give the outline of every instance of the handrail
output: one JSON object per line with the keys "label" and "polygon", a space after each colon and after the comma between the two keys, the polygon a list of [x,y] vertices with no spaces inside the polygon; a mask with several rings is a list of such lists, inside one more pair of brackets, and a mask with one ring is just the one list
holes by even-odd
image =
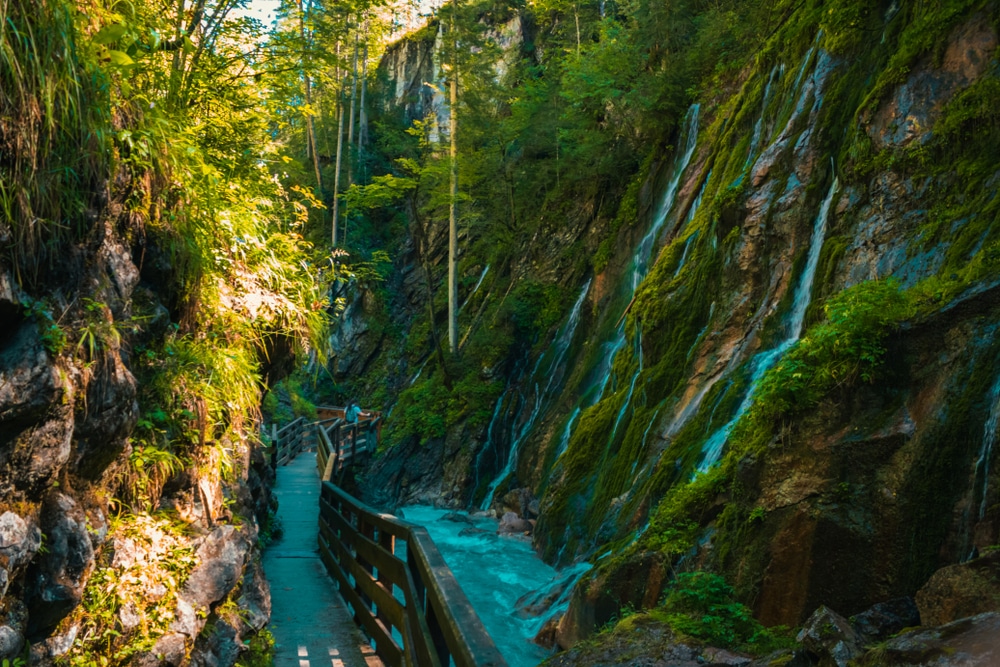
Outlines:
{"label": "handrail", "polygon": [[298,455],[305,447],[306,421],[304,417],[299,417],[279,430],[276,425],[272,425],[272,447],[271,454],[273,467],[286,465]]}
{"label": "handrail", "polygon": [[380,413],[371,413],[360,418],[355,423],[345,423],[343,419],[335,419],[324,427],[324,422],[315,422],[317,449],[317,467],[321,480],[328,481],[333,479],[334,474],[340,474],[349,465],[357,460],[360,456],[373,454],[378,446],[381,429]]}
{"label": "handrail", "polygon": [[425,529],[380,512],[355,499],[330,481],[323,481],[321,490],[319,532],[320,555],[344,598],[352,607],[356,622],[374,639],[378,656],[389,666],[435,667],[448,666],[452,660],[457,667],[506,667],[505,661]]}

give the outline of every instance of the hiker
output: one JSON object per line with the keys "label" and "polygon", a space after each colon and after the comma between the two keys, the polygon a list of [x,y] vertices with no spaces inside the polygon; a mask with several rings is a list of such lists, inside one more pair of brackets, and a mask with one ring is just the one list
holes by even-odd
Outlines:
{"label": "hiker", "polygon": [[356,402],[351,401],[345,413],[345,419],[346,423],[351,424],[357,423],[359,421],[359,417],[362,415],[362,411],[360,407]]}

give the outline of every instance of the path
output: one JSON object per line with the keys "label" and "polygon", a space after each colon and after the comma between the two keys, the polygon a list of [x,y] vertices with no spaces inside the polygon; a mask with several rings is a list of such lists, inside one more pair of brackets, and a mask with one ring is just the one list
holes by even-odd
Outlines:
{"label": "path", "polygon": [[276,641],[275,667],[381,667],[382,663],[364,639],[326,571],[318,553],[317,534],[320,486],[316,470],[315,453],[304,452],[286,466],[279,467],[274,491],[279,501],[278,515],[284,529],[283,536],[265,551],[264,568],[271,587],[272,617],[270,628]]}

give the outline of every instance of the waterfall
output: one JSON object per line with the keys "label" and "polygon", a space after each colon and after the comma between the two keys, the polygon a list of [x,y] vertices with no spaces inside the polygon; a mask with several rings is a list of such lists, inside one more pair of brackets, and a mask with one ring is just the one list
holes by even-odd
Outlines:
{"label": "waterfall", "polygon": [[616,417],[608,443],[609,449],[614,440],[619,426],[631,402],[636,383],[643,369],[643,358],[641,344],[641,329],[637,326],[636,331],[635,354],[638,361],[637,369],[631,380],[625,399]]}
{"label": "waterfall", "polygon": [[566,450],[568,446],[574,424],[582,409],[578,406],[575,407],[568,420],[562,435],[561,440],[556,453],[556,459],[558,459]]}
{"label": "waterfall", "polygon": [[472,291],[459,308],[458,312],[461,313],[472,298],[478,291],[483,281],[490,269],[490,265],[487,264],[478,279]]}
{"label": "waterfall", "polygon": [[[479,475],[482,465],[481,461],[483,455],[493,444],[494,433],[497,421],[501,414],[503,405],[510,387],[506,388],[497,401],[496,407],[488,426],[486,440],[477,455],[475,467],[476,475],[476,481],[474,489],[478,489],[479,483]],[[494,444],[493,449],[496,449]]]}
{"label": "waterfall", "polygon": [[984,426],[983,441],[979,456],[976,462],[975,476],[978,480],[981,476],[981,498],[978,519],[982,520],[985,516],[987,505],[987,496],[989,481],[990,460],[997,437],[997,428],[1000,421],[1000,379],[999,377],[990,390],[988,401],[991,406],[989,414]]}
{"label": "waterfall", "polygon": [[418,369],[416,373],[410,380],[408,386],[413,386],[417,380],[420,376],[425,367],[429,362],[433,355],[434,354],[430,354],[425,360]]}
{"label": "waterfall", "polygon": [[675,202],[676,195],[683,175],[694,153],[697,142],[700,105],[694,103],[686,114],[680,139],[684,148],[675,165],[673,173],[649,230],[638,245],[632,261],[632,294],[648,273],[648,265],[651,254],[662,229]]}
{"label": "waterfall", "polygon": [[810,242],[807,260],[802,276],[794,294],[793,304],[787,328],[788,334],[784,340],[772,349],[756,354],[750,362],[751,376],[749,389],[733,418],[710,437],[702,447],[703,457],[698,469],[699,473],[707,472],[719,459],[724,446],[734,426],[752,404],[755,392],[763,375],[775,365],[787,350],[799,340],[804,322],[805,314],[811,299],[812,288],[820,254],[824,240],[829,213],[839,181],[835,178],[822,204],[816,219]]}
{"label": "waterfall", "polygon": [[[535,397],[532,409],[520,430],[512,429],[514,433],[506,462],[503,468],[490,484],[481,509],[488,510],[493,501],[495,491],[502,481],[510,475],[516,465],[519,446],[530,432],[541,413],[549,396],[558,384],[557,377],[561,379],[567,353],[572,343],[580,318],[582,308],[592,281],[588,280],[581,290],[565,322],[559,330],[549,348],[541,354],[529,378],[534,381]],[[552,351],[552,361],[546,370],[547,378],[543,389],[539,389],[538,375],[542,360]],[[493,430],[492,421],[487,433]],[[490,435],[484,449],[489,444]],[[477,472],[479,467],[477,458]]]}
{"label": "waterfall", "polygon": [[784,64],[773,66],[766,83],[762,103],[761,113],[755,124],[751,140],[748,155],[744,167],[749,166],[755,154],[755,150],[759,147],[762,136],[764,120],[770,100],[774,82],[780,79],[784,72]]}
{"label": "waterfall", "polygon": [[[680,142],[684,148],[677,161],[650,228],[638,245],[631,261],[631,281],[629,297],[633,296],[639,285],[648,273],[651,254],[654,246],[673,206],[682,177],[694,153],[697,141],[700,105],[694,104],[689,109],[685,117]],[[588,405],[593,405],[600,401],[605,392],[611,376],[610,370],[615,356],[625,343],[624,319],[616,330],[614,339],[601,345],[604,353],[597,367],[598,371],[594,376],[594,384],[583,392],[585,395],[592,392],[597,382],[601,382],[597,395]]]}

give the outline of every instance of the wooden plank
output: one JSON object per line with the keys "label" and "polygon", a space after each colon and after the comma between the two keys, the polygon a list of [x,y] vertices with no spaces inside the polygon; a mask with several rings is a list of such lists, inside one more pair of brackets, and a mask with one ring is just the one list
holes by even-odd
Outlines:
{"label": "wooden plank", "polygon": [[333,532],[340,530],[340,540],[354,547],[358,557],[362,558],[384,572],[391,582],[402,587],[405,582],[405,567],[402,561],[373,541],[360,534],[350,523],[327,502],[321,499],[321,525],[325,524]]}
{"label": "wooden plank", "polygon": [[355,619],[376,642],[376,651],[381,658],[392,667],[398,667],[402,665],[402,650],[391,636],[391,632],[376,619],[354,591],[346,574],[333,556],[330,545],[321,537],[319,541],[321,558],[329,571],[338,582],[340,593],[355,611]]}
{"label": "wooden plank", "polygon": [[278,437],[280,438],[284,436],[282,434],[288,435],[286,434],[291,431],[289,430],[295,428],[300,427],[302,422],[304,422],[304,417],[299,417],[278,431]]}
{"label": "wooden plank", "polygon": [[346,571],[354,577],[356,583],[374,603],[378,613],[383,614],[388,621],[381,619],[386,627],[393,626],[402,630],[405,614],[404,605],[393,596],[391,590],[391,583],[389,589],[377,581],[363,568],[351,556],[344,545],[332,532],[327,526],[320,524],[320,530],[342,567],[346,564]]}

